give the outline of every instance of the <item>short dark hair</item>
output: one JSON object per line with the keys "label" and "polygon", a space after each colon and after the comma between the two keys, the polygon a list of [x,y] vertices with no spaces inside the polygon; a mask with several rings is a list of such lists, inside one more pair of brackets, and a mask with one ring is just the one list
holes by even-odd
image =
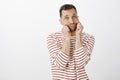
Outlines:
{"label": "short dark hair", "polygon": [[74,5],[70,4],[65,4],[61,6],[59,11],[60,15],[61,18],[62,14],[62,10],[68,10],[74,8],[77,13],[76,7]]}

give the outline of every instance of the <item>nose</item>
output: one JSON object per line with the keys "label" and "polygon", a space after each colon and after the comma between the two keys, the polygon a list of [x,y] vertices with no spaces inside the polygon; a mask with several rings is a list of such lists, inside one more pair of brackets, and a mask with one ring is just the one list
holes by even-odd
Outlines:
{"label": "nose", "polygon": [[73,19],[71,18],[69,18],[69,22],[72,23],[73,23]]}

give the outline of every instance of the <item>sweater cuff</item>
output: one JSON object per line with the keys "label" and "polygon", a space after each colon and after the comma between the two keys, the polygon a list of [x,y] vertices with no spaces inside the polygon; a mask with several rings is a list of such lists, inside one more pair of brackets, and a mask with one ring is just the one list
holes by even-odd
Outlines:
{"label": "sweater cuff", "polygon": [[65,54],[61,51],[60,52],[59,57],[63,60],[65,61],[63,62],[68,62],[69,58],[69,56]]}

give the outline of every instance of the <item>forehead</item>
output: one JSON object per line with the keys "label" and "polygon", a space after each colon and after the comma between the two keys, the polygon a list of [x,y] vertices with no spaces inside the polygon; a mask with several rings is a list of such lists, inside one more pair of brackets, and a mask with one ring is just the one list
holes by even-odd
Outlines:
{"label": "forehead", "polygon": [[62,16],[65,17],[63,16],[68,16],[77,15],[77,13],[73,7],[72,9],[64,10],[62,10]]}

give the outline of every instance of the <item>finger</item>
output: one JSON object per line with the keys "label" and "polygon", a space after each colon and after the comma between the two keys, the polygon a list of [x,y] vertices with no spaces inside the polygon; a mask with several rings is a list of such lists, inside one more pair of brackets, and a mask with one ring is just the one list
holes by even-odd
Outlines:
{"label": "finger", "polygon": [[83,26],[80,22],[78,25],[78,27],[83,28]]}
{"label": "finger", "polygon": [[66,31],[70,31],[69,30],[68,26],[64,26],[64,28],[62,28]]}
{"label": "finger", "polygon": [[80,23],[78,23],[77,26],[77,28],[80,28]]}

